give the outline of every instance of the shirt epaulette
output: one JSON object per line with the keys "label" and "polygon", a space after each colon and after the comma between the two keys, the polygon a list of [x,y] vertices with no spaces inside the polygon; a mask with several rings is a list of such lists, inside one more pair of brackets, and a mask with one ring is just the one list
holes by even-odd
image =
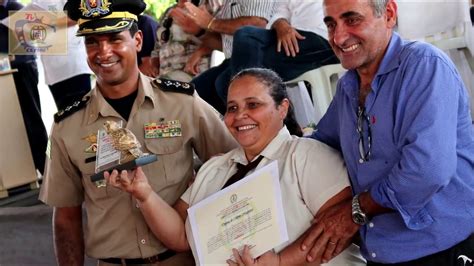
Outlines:
{"label": "shirt epaulette", "polygon": [[54,119],[55,123],[58,123],[67,117],[71,115],[77,111],[85,107],[89,99],[88,97],[85,98],[79,101],[76,101],[70,105],[63,109],[59,111],[54,115]]}
{"label": "shirt epaulette", "polygon": [[157,78],[152,81],[152,85],[156,88],[158,88],[164,91],[175,92],[182,93],[190,95],[193,95],[194,91],[194,85],[190,83],[173,80],[170,80],[161,78]]}

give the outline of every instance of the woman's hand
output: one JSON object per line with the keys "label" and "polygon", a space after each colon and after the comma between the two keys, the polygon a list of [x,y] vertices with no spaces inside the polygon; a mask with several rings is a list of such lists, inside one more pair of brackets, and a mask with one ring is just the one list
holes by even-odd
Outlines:
{"label": "woman's hand", "polygon": [[186,15],[187,11],[183,8],[178,7],[173,9],[170,11],[170,15],[173,19],[174,24],[175,23],[182,28],[183,31],[189,34],[195,35],[199,33],[201,29],[194,21],[194,20],[190,18]]}
{"label": "woman's hand", "polygon": [[231,260],[227,260],[228,265],[232,266],[239,265],[239,266],[244,265],[259,265],[277,266],[280,264],[279,255],[271,251],[266,252],[256,259],[253,259],[251,255],[250,254],[250,248],[246,245],[245,245],[243,250],[242,255],[240,255],[237,249],[233,249],[233,254],[236,261]]}
{"label": "woman's hand", "polygon": [[204,53],[199,49],[196,50],[196,51],[192,53],[190,57],[188,59],[184,68],[184,71],[190,74],[195,76],[196,75],[199,73],[199,65],[204,55]]}
{"label": "woman's hand", "polygon": [[145,202],[149,197],[153,191],[141,167],[137,167],[136,169],[130,172],[123,170],[120,172],[114,169],[111,173],[107,172],[104,172],[104,178],[106,179],[107,183],[113,186],[131,194],[140,202]]}
{"label": "woman's hand", "polygon": [[186,10],[187,10],[186,16],[193,20],[195,24],[196,24],[203,29],[207,29],[208,26],[213,17],[205,8],[204,6],[200,7],[197,7],[193,4],[187,1],[184,5]]}

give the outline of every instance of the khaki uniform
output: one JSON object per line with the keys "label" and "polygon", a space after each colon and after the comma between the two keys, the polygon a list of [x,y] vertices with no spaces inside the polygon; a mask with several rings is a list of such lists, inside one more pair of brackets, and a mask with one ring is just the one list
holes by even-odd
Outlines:
{"label": "khaki uniform", "polygon": [[[134,132],[142,146],[142,151],[158,155],[158,161],[142,167],[154,190],[167,202],[171,205],[182,195],[193,175],[193,148],[203,162],[216,154],[230,151],[236,144],[216,112],[195,94],[189,95],[184,93],[164,91],[149,78],[141,74],[137,96],[128,121],[124,120],[106,101],[97,88],[91,91],[86,106],[54,125],[50,139],[50,154],[46,167],[45,179],[40,194],[40,200],[51,206],[60,207],[78,206],[84,203],[87,214],[87,227],[85,231],[86,255],[95,258],[146,258],[167,250],[155,237],[146,224],[135,200],[127,193],[110,186],[99,188],[89,179],[94,174],[95,162],[90,160],[96,154],[84,152],[91,144],[82,138],[98,132],[106,120],[123,121],[123,126]],[[178,120],[181,124],[182,136],[176,137],[144,139],[144,123],[159,122]],[[167,87],[180,88],[179,82]]]}

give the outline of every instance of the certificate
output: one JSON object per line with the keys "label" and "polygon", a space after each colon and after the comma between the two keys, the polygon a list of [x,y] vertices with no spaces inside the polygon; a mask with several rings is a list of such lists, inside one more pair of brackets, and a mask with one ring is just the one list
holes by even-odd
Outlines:
{"label": "certificate", "polygon": [[274,161],[241,180],[199,202],[188,209],[188,217],[192,231],[198,260],[202,264],[227,265],[226,259],[233,259],[232,249],[235,248],[241,251],[244,245],[248,245],[252,256],[256,257],[288,240],[287,229],[283,210],[277,161]]}

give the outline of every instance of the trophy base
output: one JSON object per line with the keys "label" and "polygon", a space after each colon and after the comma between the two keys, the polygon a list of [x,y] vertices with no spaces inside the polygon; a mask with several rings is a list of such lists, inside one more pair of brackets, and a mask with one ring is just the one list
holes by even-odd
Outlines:
{"label": "trophy base", "polygon": [[127,162],[123,164],[119,164],[102,171],[99,172],[95,174],[90,177],[91,181],[94,182],[100,181],[104,179],[104,172],[109,171],[109,172],[115,169],[119,171],[124,170],[130,170],[135,168],[139,166],[141,166],[157,161],[157,156],[154,154],[150,154],[135,159],[131,161]]}

